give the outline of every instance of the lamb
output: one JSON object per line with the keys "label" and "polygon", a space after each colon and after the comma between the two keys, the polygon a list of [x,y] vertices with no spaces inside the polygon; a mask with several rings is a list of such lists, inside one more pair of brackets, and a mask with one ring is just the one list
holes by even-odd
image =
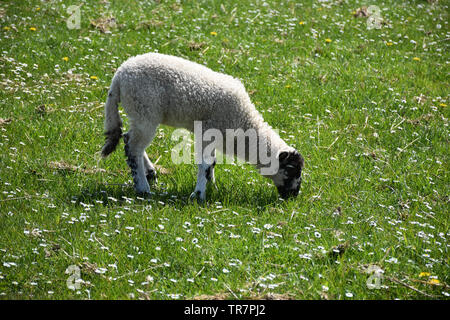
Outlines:
{"label": "lamb", "polygon": [[[159,123],[179,128],[184,128],[193,132],[196,124],[200,122],[202,134],[211,128],[224,134],[229,130],[239,130],[244,133],[250,130],[256,131],[257,143],[246,144],[240,154],[233,147],[230,153],[223,145],[214,144],[211,152],[206,152],[207,141],[201,141],[198,165],[197,183],[191,199],[205,200],[207,183],[214,180],[214,167],[216,163],[215,149],[233,156],[237,156],[245,161],[253,158],[253,163],[262,175],[272,179],[282,198],[298,195],[301,182],[301,177],[304,161],[299,152],[285,143],[280,137],[263,119],[252,103],[242,83],[231,76],[216,72],[206,67],[179,57],[156,53],[147,53],[130,58],[120,66],[113,77],[105,106],[105,129],[106,141],[102,149],[102,156],[106,157],[115,150],[122,136],[124,140],[127,163],[131,171],[136,193],[150,193],[149,181],[156,179],[156,171],[145,150],[154,137]],[[117,110],[120,102],[129,119],[129,131],[122,135],[122,121]],[[262,161],[261,150],[267,150],[267,155],[270,159],[270,163]],[[238,136],[226,141],[227,145],[237,146]],[[263,170],[271,167],[274,162],[276,170]]]}

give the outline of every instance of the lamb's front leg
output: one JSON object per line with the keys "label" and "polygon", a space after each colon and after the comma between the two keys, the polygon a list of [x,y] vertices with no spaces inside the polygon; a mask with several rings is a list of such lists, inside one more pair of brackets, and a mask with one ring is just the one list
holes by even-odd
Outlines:
{"label": "lamb's front leg", "polygon": [[194,191],[189,198],[192,200],[196,198],[201,201],[204,201],[206,198],[206,190],[208,182],[212,181],[213,182],[215,181],[214,174],[214,167],[216,163],[215,157],[207,161],[203,160],[201,164],[198,165],[197,183]]}

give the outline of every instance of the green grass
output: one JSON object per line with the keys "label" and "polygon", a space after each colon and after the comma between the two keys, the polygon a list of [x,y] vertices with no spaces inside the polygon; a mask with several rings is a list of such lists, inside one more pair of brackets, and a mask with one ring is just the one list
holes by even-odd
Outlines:
{"label": "green grass", "polygon": [[[2,120],[0,144],[0,294],[3,299],[189,299],[195,297],[329,299],[449,299],[449,136],[448,125],[449,1],[312,1],[144,1],[110,1],[1,1],[0,6],[0,116]],[[298,198],[287,201],[279,200],[275,187],[248,165],[219,165],[216,171],[217,189],[210,188],[205,206],[188,201],[196,180],[196,165],[172,165],[170,151],[176,143],[169,138],[173,128],[162,126],[147,153],[160,167],[159,180],[150,199],[139,198],[134,193],[122,146],[109,158],[101,161],[99,151],[103,143],[103,106],[114,70],[129,56],[151,51],[181,56],[242,79],[257,108],[288,144],[298,149],[305,158],[304,180]],[[352,14],[363,5],[378,4],[384,22],[381,29],[367,30],[367,19]],[[82,288],[74,291],[67,289],[65,271],[71,264],[81,268]],[[68,4],[82,4],[80,29],[69,30],[66,24]],[[374,264],[384,271],[380,289],[368,289],[366,282],[371,275],[363,271]],[[106,21],[114,16],[115,24]]]}

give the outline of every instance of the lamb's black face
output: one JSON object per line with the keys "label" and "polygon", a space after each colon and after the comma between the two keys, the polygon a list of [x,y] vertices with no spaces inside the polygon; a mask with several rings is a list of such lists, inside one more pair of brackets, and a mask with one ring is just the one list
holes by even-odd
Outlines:
{"label": "lamb's black face", "polygon": [[294,197],[298,195],[301,183],[301,174],[304,163],[304,159],[297,151],[293,151],[289,152],[285,151],[279,154],[279,170],[277,174],[273,178],[275,184],[281,197],[285,199],[290,197]]}

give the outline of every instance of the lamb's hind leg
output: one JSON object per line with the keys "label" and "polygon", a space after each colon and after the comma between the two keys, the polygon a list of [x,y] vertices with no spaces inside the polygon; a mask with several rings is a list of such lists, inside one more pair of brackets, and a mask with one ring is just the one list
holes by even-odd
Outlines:
{"label": "lamb's hind leg", "polygon": [[131,124],[130,129],[124,136],[125,148],[125,152],[127,159],[127,163],[131,170],[132,175],[136,192],[141,193],[150,193],[150,188],[146,176],[148,169],[146,172],[146,164],[149,165],[144,159],[145,149],[150,143],[154,136],[156,131],[156,126],[148,124],[144,126],[138,126]]}

